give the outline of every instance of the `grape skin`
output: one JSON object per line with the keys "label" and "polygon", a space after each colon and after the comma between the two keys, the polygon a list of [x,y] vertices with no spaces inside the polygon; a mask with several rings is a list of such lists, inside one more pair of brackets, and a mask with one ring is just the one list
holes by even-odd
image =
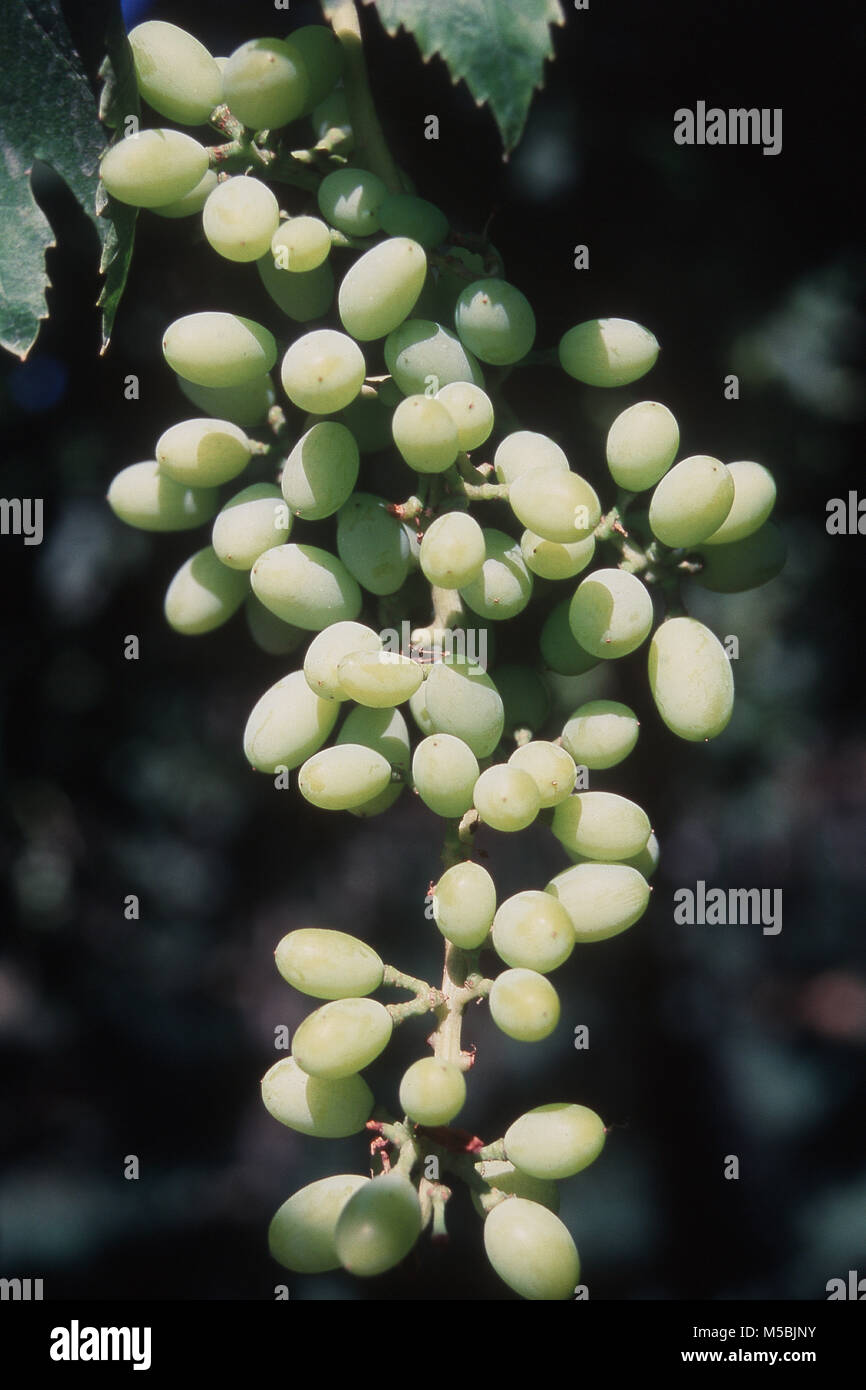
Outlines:
{"label": "grape skin", "polygon": [[543,1040],[553,1032],[559,1020],[560,1004],[556,990],[542,974],[527,968],[512,968],[501,973],[494,981],[489,998],[491,1016],[500,1030],[515,1040],[523,1042],[535,1042]]}
{"label": "grape skin", "polygon": [[259,259],[267,253],[279,222],[279,206],[273,193],[263,182],[250,176],[232,177],[217,185],[206,201],[202,215],[202,226],[207,242],[223,257],[233,262],[246,263]]}
{"label": "grape skin", "polygon": [[657,708],[668,729],[687,741],[701,741],[718,736],[728,725],[733,711],[734,685],[730,660],[720,642],[706,626],[693,618],[668,618],[657,630],[650,644],[648,670],[650,687]]}
{"label": "grape skin", "polygon": [[474,804],[483,821],[495,829],[505,832],[514,832],[524,829],[536,818],[541,804],[537,786],[529,774],[516,767],[499,764],[481,773],[473,792]]}
{"label": "grape skin", "polygon": [[391,1016],[382,1004],[368,998],[341,998],[323,1005],[307,1017],[294,1032],[291,1054],[300,1068],[309,1075],[328,1080],[341,1080],[360,1071],[374,1060],[387,1045],[393,1030]]}
{"label": "grape skin", "polygon": [[261,1085],[263,1103],[270,1114],[281,1123],[301,1134],[324,1139],[341,1139],[363,1131],[374,1105],[373,1093],[362,1076],[354,1074],[335,1080],[313,1077],[303,1071],[293,1057],[284,1057],[274,1064],[263,1077]]}
{"label": "grape skin", "polygon": [[466,1097],[466,1083],[462,1072],[456,1064],[433,1057],[425,1057],[412,1064],[402,1077],[399,1093],[400,1105],[406,1115],[417,1124],[435,1127],[449,1124],[463,1107]]}
{"label": "grape skin", "polygon": [[483,866],[468,861],[453,866],[443,873],[434,889],[432,905],[434,918],[441,933],[455,945],[468,950],[476,949],[486,939],[493,921],[496,908],[496,891],[492,877]]}
{"label": "grape skin", "polygon": [[471,807],[473,790],[479,775],[479,765],[474,753],[461,739],[445,733],[426,737],[417,746],[413,757],[412,768],[413,782],[423,802],[438,815],[449,818],[461,816]]}
{"label": "grape skin", "polygon": [[492,926],[492,942],[497,953],[507,965],[544,974],[557,968],[569,958],[575,945],[572,923],[565,910],[550,894],[534,890],[525,890],[505,900],[497,909]]}
{"label": "grape skin", "polygon": [[365,997],[381,985],[384,972],[383,962],[377,953],[360,939],[339,931],[317,928],[301,928],[290,932],[279,941],[275,953],[275,960],[278,971],[287,982],[302,993],[326,1000],[350,997]]}
{"label": "grape skin", "polygon": [[150,20],[135,26],[127,35],[132,54],[138,91],[152,108],[161,115],[180,124],[196,126],[205,123],[222,98],[222,78],[219,68],[208,50],[194,36],[178,26],[160,20]]}
{"label": "grape skin", "polygon": [[128,136],[110,147],[101,158],[100,176],[108,193],[122,203],[138,207],[158,207],[182,198],[191,192],[200,183],[208,169],[208,154],[202,145],[184,133],[168,129],[148,129]]}
{"label": "grape skin", "polygon": [[490,1212],[484,1223],[484,1241],[487,1257],[497,1273],[510,1288],[528,1300],[564,1300],[572,1297],[580,1276],[580,1261],[573,1241],[565,1225],[545,1207],[521,1197],[509,1197]]}
{"label": "grape skin", "polygon": [[521,1116],[506,1131],[504,1142],[507,1158],[521,1170],[536,1178],[554,1180],[571,1177],[589,1166],[601,1154],[606,1137],[603,1123],[597,1114],[587,1107],[568,1103],[554,1103],[537,1107]]}
{"label": "grape skin", "polygon": [[384,790],[391,778],[391,766],[384,757],[374,750],[359,744],[344,744],[317,752],[303,764],[299,772],[298,785],[302,795],[313,804],[323,810],[349,810],[361,806]]}

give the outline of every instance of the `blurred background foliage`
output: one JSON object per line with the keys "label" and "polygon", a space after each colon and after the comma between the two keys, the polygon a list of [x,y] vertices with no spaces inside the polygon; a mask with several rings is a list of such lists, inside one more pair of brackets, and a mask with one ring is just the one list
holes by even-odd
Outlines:
{"label": "blurred background foliage", "polygon": [[[554,978],[564,1007],[555,1036],[530,1048],[499,1035],[480,1008],[464,1029],[480,1055],[461,1122],[489,1141],[528,1106],[567,1097],[595,1106],[612,1129],[602,1160],[562,1188],[562,1215],[575,1233],[592,1299],[823,1298],[826,1280],[866,1266],[866,1167],[864,1149],[866,747],[859,670],[864,538],[825,534],[826,500],[860,486],[864,262],[853,196],[863,14],[850,3],[630,3],[571,12],[518,152],[503,164],[492,122],[436,61],[422,67],[411,39],[388,40],[365,8],[373,88],[397,161],[461,232],[489,234],[538,313],[540,347],[588,316],[628,316],[650,326],[664,348],[651,378],[616,393],[595,392],[540,367],[513,374],[507,396],[523,426],[552,433],[608,499],[602,442],[613,415],[646,395],[671,405],[680,420],[683,452],[760,460],[775,472],[791,560],[783,577],[747,596],[690,595],[691,611],[740,643],[735,719],[716,744],[683,745],[661,726],[647,694],[643,654],[557,688],[552,734],[575,705],[603,690],[635,706],[643,724],[636,754],[594,782],[644,803],[663,846],[650,912],[630,933],[576,954]],[[103,500],[118,469],[150,455],[157,436],[185,410],[158,350],[165,322],[194,308],[219,307],[274,321],[253,271],[218,260],[191,225],[141,216],[131,281],[108,356],[99,360],[94,234],[62,184],[40,167],[35,188],[60,241],[49,257],[51,317],[27,363],[2,362],[3,496],[43,496],[46,532],[41,548],[3,537],[5,791],[2,855],[8,898],[0,957],[0,1150],[0,1273],[44,1277],[46,1297],[267,1299],[283,1277],[265,1251],[267,1220],[291,1191],[326,1172],[365,1169],[364,1136],[330,1145],[283,1130],[261,1107],[257,1081],[273,1059],[274,1026],[295,1026],[309,1009],[276,975],[271,951],[287,929],[316,923],[360,934],[403,970],[435,977],[441,955],[423,898],[438,869],[436,819],[407,794],[387,816],[367,822],[320,813],[246,769],[240,738],[249,707],[291,664],[252,647],[241,617],[210,637],[183,640],[163,625],[162,592],[199,536],[151,537],[122,527]],[[421,1246],[403,1268],[367,1285],[339,1275],[287,1279],[294,1299],[510,1298],[480,1256],[480,1226],[462,1192],[452,1201],[448,1247]],[[783,153],[674,146],[672,111],[701,99],[718,106],[783,107]],[[672,893],[701,879],[709,885],[782,888],[784,928],[675,926]],[[275,12],[182,1],[127,6],[127,24],[157,16],[189,27],[217,54],[285,25]],[[479,840],[502,898],[563,868],[557,843],[539,826],[514,840],[488,832]],[[379,1099],[393,1106],[403,1065],[424,1050],[425,1022],[410,1022],[369,1074]],[[499,643],[498,659],[535,660],[539,608],[534,605]],[[68,5],[69,22],[93,72],[100,59],[85,5]],[[317,6],[297,0],[291,26],[317,19]],[[575,244],[590,246],[590,272],[571,269]],[[123,637],[140,635],[141,660],[123,660]],[[123,377],[140,376],[141,400],[124,400]],[[123,919],[128,893],[141,895],[141,920]],[[590,1026],[589,1051],[571,1048],[576,1025]],[[723,379],[739,373],[740,400],[724,400]],[[424,140],[426,114],[440,115],[440,140]],[[123,1180],[127,1154],[140,1157],[140,1181]],[[722,1177],[729,1154],[740,1157],[740,1181]]]}

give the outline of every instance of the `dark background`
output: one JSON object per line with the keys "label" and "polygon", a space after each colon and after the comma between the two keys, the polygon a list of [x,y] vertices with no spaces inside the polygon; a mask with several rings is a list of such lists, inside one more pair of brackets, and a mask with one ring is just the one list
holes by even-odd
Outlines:
{"label": "dark background", "polygon": [[[461,1123],[490,1141],[528,1106],[566,1097],[594,1106],[613,1129],[601,1160],[562,1188],[562,1215],[576,1237],[592,1299],[823,1299],[827,1279],[866,1271],[866,1174],[862,1126],[866,993],[862,913],[866,787],[860,668],[863,538],[825,534],[826,501],[860,485],[864,265],[860,232],[862,11],[853,4],[629,3],[569,12],[520,147],[506,165],[491,118],[405,37],[387,39],[371,11],[363,13],[374,93],[398,162],[465,234],[489,228],[511,278],[532,298],[544,347],[585,317],[624,316],[649,325],[664,348],[650,379],[609,395],[538,367],[512,376],[508,397],[524,426],[552,433],[606,496],[602,440],[613,415],[646,395],[672,406],[686,452],[760,460],[774,471],[791,558],[784,576],[761,590],[725,600],[696,591],[691,611],[740,641],[735,719],[715,744],[685,745],[666,732],[650,704],[641,652],[599,677],[560,683],[553,737],[570,709],[602,688],[638,709],[643,732],[635,755],[601,781],[646,805],[663,847],[651,908],[633,932],[576,953],[556,976],[563,1018],[553,1038],[528,1048],[498,1034],[480,1009],[464,1032],[480,1049]],[[136,259],[109,354],[99,359],[94,234],[69,194],[42,168],[35,187],[60,241],[49,257],[51,317],[26,365],[2,359],[3,496],[43,496],[47,532],[41,548],[3,537],[5,804],[2,856],[8,891],[0,965],[1,1273],[45,1278],[46,1298],[268,1299],[280,1281],[299,1299],[497,1299],[510,1296],[480,1256],[480,1226],[461,1193],[450,1206],[451,1245],[421,1244],[403,1268],[372,1282],[282,1275],[266,1254],[267,1221],[289,1192],[325,1173],[365,1169],[364,1136],[332,1144],[295,1135],[262,1110],[257,1081],[273,1060],[273,1028],[309,1011],[273,970],[272,949],[285,930],[315,923],[363,935],[400,968],[434,977],[440,951],[422,901],[438,860],[436,819],[408,795],[381,820],[326,816],[246,769],[240,734],[254,700],[299,659],[268,658],[251,645],[240,617],[212,636],[184,640],[164,626],[161,597],[173,572],[202,538],[134,533],[111,517],[103,493],[119,468],[150,455],[157,436],[185,410],[158,350],[165,323],[194,308],[229,307],[278,327],[252,269],[220,262],[188,224],[140,216]],[[673,110],[696,104],[784,108],[783,153],[673,145]],[[783,889],[783,931],[673,924],[672,892],[701,878],[711,885]],[[166,18],[188,27],[216,54],[286,25],[270,5],[142,4],[127,19]],[[513,839],[488,832],[482,844],[502,898],[563,868],[557,844],[540,826]],[[369,1074],[379,1099],[393,1106],[403,1066],[423,1051],[424,1021],[411,1022]],[[69,25],[94,71],[100,49],[89,6],[69,4]],[[499,656],[534,661],[536,607],[500,645]],[[591,271],[572,270],[574,244],[589,244]],[[314,4],[292,4],[291,27],[317,18]],[[140,635],[141,661],[123,660],[125,634]],[[141,921],[124,921],[123,899],[140,894]],[[126,373],[140,375],[141,400],[123,400]],[[579,1023],[591,1028],[588,1053],[569,1044]],[[440,141],[422,138],[427,113],[440,115]],[[739,373],[740,400],[723,399],[724,376]],[[740,1180],[724,1180],[726,1155],[740,1157]],[[140,1157],[140,1180],[123,1179],[128,1154]],[[301,211],[304,198],[287,189],[283,205]]]}

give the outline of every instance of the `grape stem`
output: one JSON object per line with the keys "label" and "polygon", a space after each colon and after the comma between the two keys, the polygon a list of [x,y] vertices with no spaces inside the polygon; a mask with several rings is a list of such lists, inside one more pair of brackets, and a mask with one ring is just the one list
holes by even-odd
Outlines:
{"label": "grape stem", "polygon": [[471,463],[467,454],[461,453],[458,457],[456,465],[447,471],[446,477],[452,491],[461,493],[471,500],[482,500],[507,499],[509,492],[508,484],[488,483],[480,480],[484,477],[475,466]]}
{"label": "grape stem", "polygon": [[383,977],[383,985],[407,990],[415,995],[415,999],[386,1006],[395,1027],[407,1018],[434,1011],[444,1003],[444,995],[425,981],[400,972],[390,965],[385,965]]}
{"label": "grape stem", "polygon": [[355,162],[380,177],[391,192],[403,192],[403,182],[386,143],[374,105],[367,75],[358,13],[354,0],[322,0],[323,10],[343,48],[345,63],[343,80],[349,111],[349,121],[355,137]]}

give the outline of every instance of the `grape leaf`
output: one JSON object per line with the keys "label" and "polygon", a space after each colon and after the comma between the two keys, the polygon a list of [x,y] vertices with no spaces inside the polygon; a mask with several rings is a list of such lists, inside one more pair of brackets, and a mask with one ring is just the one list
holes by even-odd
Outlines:
{"label": "grape leaf", "polygon": [[478,106],[487,102],[499,127],[506,153],[514,148],[520,138],[535,89],[541,85],[544,61],[554,56],[549,26],[565,22],[559,0],[364,0],[374,5],[387,32],[393,36],[401,25],[414,36],[425,62],[436,52],[445,60],[454,82],[463,78]]}

